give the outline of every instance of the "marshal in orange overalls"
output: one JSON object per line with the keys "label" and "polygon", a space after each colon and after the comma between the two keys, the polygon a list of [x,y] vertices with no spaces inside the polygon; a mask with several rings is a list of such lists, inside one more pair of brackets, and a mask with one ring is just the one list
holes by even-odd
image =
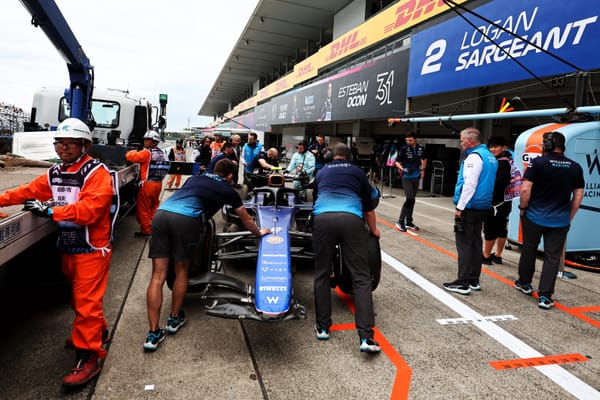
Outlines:
{"label": "marshal in orange overalls", "polygon": [[[106,290],[111,254],[111,235],[112,225],[110,211],[113,194],[113,183],[109,172],[101,163],[96,162],[88,155],[84,155],[79,161],[65,168],[60,165],[51,168],[48,173],[40,176],[29,183],[0,195],[0,206],[19,204],[26,200],[35,198],[44,202],[54,197],[59,205],[52,207],[52,219],[59,224],[59,240],[57,245],[62,252],[62,270],[72,288],[72,307],[75,313],[71,336],[73,344],[77,349],[94,351],[102,359],[107,353],[102,347],[102,333],[108,328],[103,312],[103,297]],[[50,174],[53,170],[58,176],[73,175],[72,185],[79,192],[71,198],[66,194],[62,200],[56,198],[57,190],[54,194],[52,189],[60,185],[60,181]],[[79,229],[87,233],[87,239],[74,243],[66,243],[61,238],[61,231]],[[80,168],[85,165],[90,166],[90,172],[82,173]]]}

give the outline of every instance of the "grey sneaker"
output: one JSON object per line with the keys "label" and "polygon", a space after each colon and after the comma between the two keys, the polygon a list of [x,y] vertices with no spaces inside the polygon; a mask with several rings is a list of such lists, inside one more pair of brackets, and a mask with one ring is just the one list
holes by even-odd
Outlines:
{"label": "grey sneaker", "polygon": [[319,340],[328,340],[330,336],[328,331],[324,329],[320,328],[318,324],[316,324],[314,325],[314,329],[316,336],[316,338]]}
{"label": "grey sneaker", "polygon": [[163,330],[161,329],[156,330],[158,331],[150,331],[148,332],[146,341],[143,346],[144,350],[149,351],[155,351],[158,347],[160,343],[164,340],[166,336]]}
{"label": "grey sneaker", "polygon": [[419,227],[417,226],[413,223],[407,223],[405,224],[406,228],[416,231],[419,231]]}
{"label": "grey sneaker", "polygon": [[471,289],[466,285],[460,282],[457,281],[453,282],[443,283],[443,288],[449,291],[457,293],[464,295],[469,295]]}
{"label": "grey sneaker", "polygon": [[397,222],[395,225],[396,229],[402,232],[406,232],[407,230],[407,229],[404,223],[400,222]]}
{"label": "grey sneaker", "polygon": [[186,322],[185,314],[183,310],[180,310],[178,315],[177,317],[169,316],[165,330],[169,333],[171,334],[175,334]]}
{"label": "grey sneaker", "polygon": [[541,308],[545,309],[549,309],[554,306],[554,303],[552,299],[549,295],[547,296],[540,295],[539,298],[538,307]]}
{"label": "grey sneaker", "polygon": [[376,353],[380,352],[380,347],[378,343],[371,338],[365,339],[367,338],[362,338],[360,342],[359,350],[362,352],[372,353]]}
{"label": "grey sneaker", "polygon": [[518,290],[527,295],[530,295],[533,291],[533,289],[531,283],[524,283],[518,280],[514,280],[514,287]]}

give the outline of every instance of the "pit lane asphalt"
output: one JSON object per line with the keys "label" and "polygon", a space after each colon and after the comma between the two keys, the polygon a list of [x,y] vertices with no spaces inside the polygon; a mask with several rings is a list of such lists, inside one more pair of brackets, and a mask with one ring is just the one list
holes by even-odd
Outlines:
{"label": "pit lane asphalt", "polygon": [[[530,399],[600,398],[600,332],[600,274],[574,270],[577,280],[558,280],[555,297],[557,308],[547,311],[538,309],[534,298],[519,293],[508,284],[516,278],[517,246],[503,252],[504,264],[487,267],[482,276],[482,291],[464,297],[439,290],[441,283],[456,278],[456,263],[452,227],[453,207],[449,198],[432,198],[420,192],[415,209],[415,222],[422,227],[419,238],[392,229],[404,199],[400,188],[391,190],[396,197],[382,199],[377,210],[384,261],[382,281],[374,294],[377,336],[385,351],[376,356],[360,353],[352,315],[342,296],[332,292],[334,329],[330,341],[316,341],[313,332],[312,268],[300,265],[294,277],[295,298],[306,306],[308,319],[281,323],[227,320],[206,316],[197,295],[189,294],[184,305],[189,321],[176,335],[167,337],[155,353],[143,353],[142,346],[147,328],[145,293],[152,265],[147,256],[147,241],[131,237],[138,226],[132,216],[125,219],[118,228],[105,309],[113,337],[100,379],[80,390],[65,392],[60,386],[60,378],[73,364],[72,352],[62,348],[72,317],[65,288],[47,287],[31,291],[23,284],[3,289],[2,330],[0,334],[0,398],[187,399],[326,399],[330,398],[359,399]],[[558,356],[575,353],[585,356],[587,361],[537,367],[494,369],[489,362],[537,356]],[[225,271],[248,282],[254,281],[252,267],[228,264]],[[164,289],[163,322],[170,306],[169,289]],[[536,288],[539,271],[533,280]]]}

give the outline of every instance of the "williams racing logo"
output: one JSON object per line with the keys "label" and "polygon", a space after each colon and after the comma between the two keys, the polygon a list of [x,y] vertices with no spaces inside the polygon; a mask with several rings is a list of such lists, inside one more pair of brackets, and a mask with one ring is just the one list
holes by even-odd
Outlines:
{"label": "williams racing logo", "polygon": [[594,170],[595,170],[597,175],[600,176],[600,164],[598,156],[598,151],[596,148],[593,155],[587,154],[586,155],[586,159],[588,171],[590,176],[593,175]]}

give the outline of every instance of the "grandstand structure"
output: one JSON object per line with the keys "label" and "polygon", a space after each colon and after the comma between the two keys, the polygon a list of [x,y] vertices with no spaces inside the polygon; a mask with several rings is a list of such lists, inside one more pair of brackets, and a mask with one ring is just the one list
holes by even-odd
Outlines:
{"label": "grandstand structure", "polygon": [[3,101],[0,101],[0,134],[5,135],[9,135],[15,132],[22,131],[24,130],[24,122],[29,120],[29,113],[26,113],[23,109],[19,107]]}

